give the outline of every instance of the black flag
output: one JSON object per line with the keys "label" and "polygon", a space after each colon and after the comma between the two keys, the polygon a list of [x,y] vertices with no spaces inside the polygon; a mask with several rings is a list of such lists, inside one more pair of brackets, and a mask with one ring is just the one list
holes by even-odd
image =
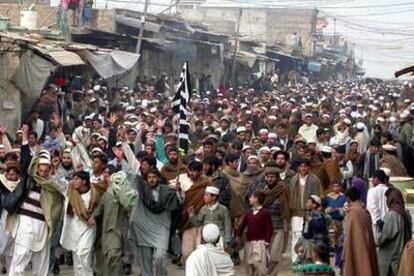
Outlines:
{"label": "black flag", "polygon": [[190,76],[188,66],[188,62],[185,62],[180,76],[180,81],[179,86],[174,97],[172,101],[171,106],[175,114],[179,114],[179,127],[178,131],[179,139],[179,148],[181,152],[187,155],[189,143],[189,126],[187,120],[187,110],[189,102],[191,95],[190,80]]}

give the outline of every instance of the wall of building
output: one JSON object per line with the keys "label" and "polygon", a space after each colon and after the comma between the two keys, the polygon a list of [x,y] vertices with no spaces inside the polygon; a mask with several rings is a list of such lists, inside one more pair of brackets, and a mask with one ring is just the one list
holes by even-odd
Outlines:
{"label": "wall of building", "polygon": [[97,29],[104,31],[111,32],[115,32],[115,10],[113,9],[94,9],[92,13],[92,26]]}
{"label": "wall of building", "polygon": [[309,9],[300,9],[296,10],[290,9],[272,9],[267,12],[266,28],[267,40],[284,45],[287,49],[291,51],[293,33],[296,33],[301,39],[303,50],[303,54],[306,56],[313,56],[314,52],[314,37],[317,19],[317,11]]}
{"label": "wall of building", "polygon": [[[301,37],[304,55],[309,56],[313,56],[313,36],[315,32],[317,16],[317,11],[310,9],[269,9],[243,8],[240,26],[240,33],[242,38],[251,40],[268,42],[283,45],[289,53],[292,51],[292,44],[291,39],[294,31]],[[201,6],[195,8],[182,5],[179,8],[179,14],[185,19],[203,22],[215,28],[219,31],[233,34],[236,30],[236,24],[239,12],[239,8],[235,7],[205,7]],[[233,21],[234,30],[231,30],[231,24],[216,24],[222,20]]]}
{"label": "wall of building", "polygon": [[[46,5],[36,5],[35,9],[37,12],[37,27],[39,28],[48,26],[52,26],[56,24],[57,12],[57,8]],[[21,10],[29,7],[29,4],[0,4],[0,15],[10,18],[10,25],[20,26],[20,14]]]}
{"label": "wall of building", "polygon": [[20,124],[21,120],[21,103],[20,105],[22,99],[20,91],[12,84],[10,80],[13,75],[19,64],[19,53],[15,52],[9,52],[5,53],[0,53],[0,65],[2,69],[0,72],[0,113],[1,123],[5,124],[8,130],[8,132],[12,134],[16,132],[17,128]]}

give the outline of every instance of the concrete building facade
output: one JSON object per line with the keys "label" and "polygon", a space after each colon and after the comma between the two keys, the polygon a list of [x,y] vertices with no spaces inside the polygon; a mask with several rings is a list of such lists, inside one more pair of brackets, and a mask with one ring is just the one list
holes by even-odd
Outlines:
{"label": "concrete building facade", "polygon": [[[240,9],[242,13],[240,23],[240,35],[242,39],[265,42],[271,45],[277,45],[286,53],[290,54],[296,49],[293,40],[294,34],[300,39],[302,47],[302,54],[305,56],[312,56],[314,52],[314,39],[316,28],[318,11],[315,9],[269,9],[208,6],[191,4],[185,2],[177,6],[179,15],[188,20],[202,22],[219,31],[234,34],[235,32]],[[225,24],[221,24],[222,20],[225,20]]]}

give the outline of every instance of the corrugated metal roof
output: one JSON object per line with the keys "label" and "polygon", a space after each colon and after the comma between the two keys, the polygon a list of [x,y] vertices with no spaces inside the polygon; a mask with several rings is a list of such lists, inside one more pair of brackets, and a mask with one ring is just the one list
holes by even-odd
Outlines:
{"label": "corrugated metal roof", "polygon": [[38,51],[42,54],[52,59],[53,61],[62,66],[69,66],[84,65],[85,63],[76,53],[64,50],[65,49],[59,48],[48,47],[46,48],[37,46],[33,46],[32,48]]}
{"label": "corrugated metal roof", "polygon": [[49,56],[59,64],[62,66],[66,66],[83,65],[85,64],[79,56],[73,52],[62,50],[61,51],[57,51],[49,52]]}

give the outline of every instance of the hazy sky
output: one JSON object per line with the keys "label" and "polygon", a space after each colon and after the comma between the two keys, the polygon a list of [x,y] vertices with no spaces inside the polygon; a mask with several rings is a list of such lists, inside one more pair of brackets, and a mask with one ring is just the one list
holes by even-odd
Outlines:
{"label": "hazy sky", "polygon": [[[333,33],[333,18],[337,18],[336,23],[336,31],[355,43],[357,51],[357,57],[363,57],[363,66],[366,70],[368,76],[372,76],[384,78],[392,78],[395,71],[409,64],[414,64],[414,0],[311,0],[219,0],[208,0],[207,4],[233,6],[279,7],[302,8],[308,8],[317,7],[320,11],[320,16],[326,16],[330,23],[325,33]],[[142,11],[145,0],[95,0],[97,7],[120,7]],[[177,0],[150,0],[150,12],[156,13],[165,9]]]}

